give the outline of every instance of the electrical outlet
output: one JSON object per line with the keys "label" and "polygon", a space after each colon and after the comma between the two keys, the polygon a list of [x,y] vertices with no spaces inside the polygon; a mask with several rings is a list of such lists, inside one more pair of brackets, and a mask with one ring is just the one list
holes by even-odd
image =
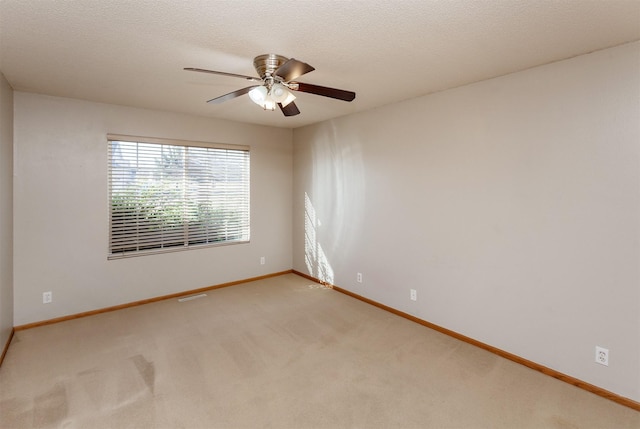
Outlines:
{"label": "electrical outlet", "polygon": [[43,304],[47,304],[52,302],[52,292],[50,291],[43,293]]}
{"label": "electrical outlet", "polygon": [[609,360],[609,350],[598,346],[596,346],[595,351],[595,362],[602,365],[607,366],[608,366]]}
{"label": "electrical outlet", "polygon": [[417,291],[414,289],[410,289],[410,299],[413,301],[417,301]]}
{"label": "electrical outlet", "polygon": [[263,256],[261,257],[260,258],[260,263],[261,265],[265,265],[266,260],[264,256]]}
{"label": "electrical outlet", "polygon": [[363,281],[362,273],[357,273],[357,281],[358,283],[362,283]]}

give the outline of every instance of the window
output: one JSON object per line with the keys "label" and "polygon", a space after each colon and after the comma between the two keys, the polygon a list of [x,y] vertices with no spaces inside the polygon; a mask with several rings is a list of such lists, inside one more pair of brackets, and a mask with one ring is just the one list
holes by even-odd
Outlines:
{"label": "window", "polygon": [[109,259],[143,254],[190,249],[197,247],[248,242],[250,226],[249,193],[249,148],[245,146],[222,145],[108,135],[110,228],[109,237]]}

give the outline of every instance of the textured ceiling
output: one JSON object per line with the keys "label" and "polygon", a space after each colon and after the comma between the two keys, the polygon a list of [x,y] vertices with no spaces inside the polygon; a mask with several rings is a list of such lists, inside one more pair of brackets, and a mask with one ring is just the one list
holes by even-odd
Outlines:
{"label": "textured ceiling", "polygon": [[[228,119],[245,122],[293,128],[497,76],[640,39],[640,0],[461,0],[271,1],[153,0],[88,0],[66,1],[0,0],[0,70],[15,90]],[[218,105],[206,104],[207,100],[249,85],[243,79],[182,71],[183,67],[196,67],[255,76],[252,62],[255,55],[273,52],[309,63],[317,69],[302,77],[299,81],[355,91],[358,97],[350,103],[297,92],[300,115],[286,118],[278,111],[263,111],[245,96]]]}

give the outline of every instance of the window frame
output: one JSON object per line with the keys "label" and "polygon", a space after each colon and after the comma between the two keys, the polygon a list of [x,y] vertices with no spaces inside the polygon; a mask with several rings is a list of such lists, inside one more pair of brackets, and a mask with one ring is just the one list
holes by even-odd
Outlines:
{"label": "window frame", "polygon": [[[251,180],[250,176],[251,166],[250,146],[230,144],[135,136],[116,134],[107,134],[108,216],[108,260],[182,251],[239,244],[246,244],[250,242],[251,210],[250,196],[251,192]],[[178,200],[183,209],[180,218],[183,228],[182,239],[183,245],[177,244],[169,245],[159,239],[152,245],[157,247],[140,250],[140,247],[145,247],[139,238],[136,238],[135,244],[136,250],[114,250],[114,222],[114,205],[113,201],[114,189],[114,173],[117,169],[113,160],[113,142],[126,142],[138,144],[153,144],[174,147],[188,147],[204,149],[216,149],[232,151],[245,152],[246,159],[239,155],[244,165],[242,171],[243,176],[241,181],[243,208],[241,215],[242,220],[241,227],[242,239],[217,241],[201,243],[192,241],[198,241],[198,235],[190,237],[189,222],[186,218],[185,206],[189,201],[186,196]],[[187,177],[188,165],[182,165],[183,176]],[[210,202],[214,199],[214,195],[210,195]],[[136,165],[136,175],[140,166]],[[214,174],[213,170],[209,170],[208,174]],[[143,200],[135,200],[138,204]],[[162,172],[162,167],[157,169]],[[225,205],[225,210],[230,210]]]}

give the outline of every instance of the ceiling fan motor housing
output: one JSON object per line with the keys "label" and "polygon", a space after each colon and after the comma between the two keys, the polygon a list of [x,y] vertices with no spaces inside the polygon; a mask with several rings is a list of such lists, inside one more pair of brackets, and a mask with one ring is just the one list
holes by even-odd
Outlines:
{"label": "ceiling fan motor housing", "polygon": [[254,58],[253,64],[256,71],[260,77],[264,80],[268,76],[272,76],[275,71],[289,59],[281,55],[273,54],[263,54],[265,55],[260,55]]}

